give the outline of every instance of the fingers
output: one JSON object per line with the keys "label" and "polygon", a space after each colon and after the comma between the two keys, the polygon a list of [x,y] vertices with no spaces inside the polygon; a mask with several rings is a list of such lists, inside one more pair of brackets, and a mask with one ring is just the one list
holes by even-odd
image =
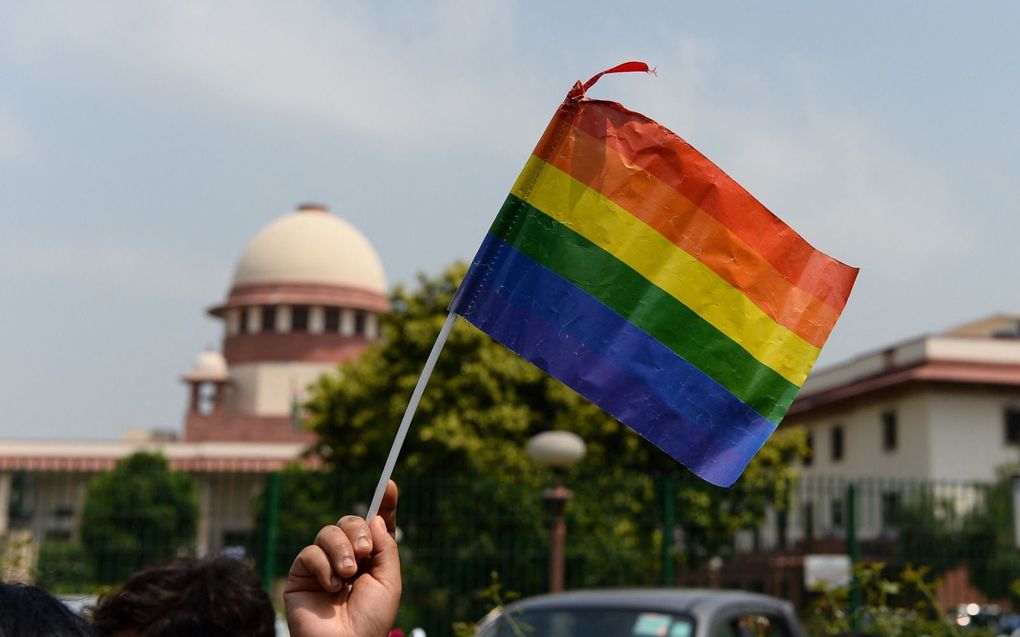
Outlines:
{"label": "fingers", "polygon": [[396,530],[396,513],[398,498],[398,489],[396,484],[393,480],[389,480],[382,500],[378,514],[384,520],[387,530],[391,536],[395,534]]}
{"label": "fingers", "polygon": [[311,545],[304,548],[295,559],[291,567],[286,588],[287,591],[313,590],[317,588],[312,582],[317,583],[319,588],[333,592],[338,589],[342,582],[335,574],[326,553],[319,546]]}
{"label": "fingers", "polygon": [[343,517],[338,521],[336,526],[342,530],[352,548],[353,546],[355,559],[366,557],[371,554],[373,546],[372,536],[367,523],[363,518],[352,515],[348,515]]}
{"label": "fingers", "polygon": [[[288,578],[287,589],[293,591],[321,589],[332,592],[339,590],[344,580],[350,580],[359,572],[359,559],[363,565],[370,565],[372,575],[379,579],[398,595],[401,588],[398,551],[394,536],[396,529],[397,485],[391,480],[387,485],[378,515],[370,524],[358,516],[349,515],[342,518],[336,524],[323,527],[316,536],[313,544],[304,548],[295,559]],[[371,557],[370,563],[364,560]]]}
{"label": "fingers", "polygon": [[322,528],[315,538],[314,545],[320,548],[326,555],[332,567],[333,572],[341,578],[347,579],[352,578],[358,571],[357,563],[358,559],[369,556],[372,551],[372,537],[367,525],[363,519],[355,516],[346,516],[339,520],[336,525],[330,525]]}
{"label": "fingers", "polygon": [[375,548],[372,560],[372,575],[389,589],[399,598],[401,587],[399,552],[396,542],[390,533],[384,520],[379,517],[375,517],[370,524],[370,528]]}

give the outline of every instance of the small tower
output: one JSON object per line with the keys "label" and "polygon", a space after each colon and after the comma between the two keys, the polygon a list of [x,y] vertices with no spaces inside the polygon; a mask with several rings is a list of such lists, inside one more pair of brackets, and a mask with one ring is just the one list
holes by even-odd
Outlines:
{"label": "small tower", "polygon": [[270,223],[253,238],[238,261],[226,300],[208,311],[224,323],[223,355],[225,372],[229,364],[229,381],[215,387],[209,413],[202,413],[202,388],[193,388],[193,407],[186,418],[185,439],[189,441],[311,442],[311,434],[293,425],[294,401],[304,399],[305,388],[322,374],[334,371],[338,364],[358,358],[369,345],[380,337],[378,317],[389,310],[385,273],[373,246],[358,230],[320,204],[300,204],[296,210]]}
{"label": "small tower", "polygon": [[220,353],[209,347],[197,357],[192,368],[182,379],[190,388],[189,414],[204,415],[210,415],[221,411],[224,405],[227,387],[230,381],[226,360]]}

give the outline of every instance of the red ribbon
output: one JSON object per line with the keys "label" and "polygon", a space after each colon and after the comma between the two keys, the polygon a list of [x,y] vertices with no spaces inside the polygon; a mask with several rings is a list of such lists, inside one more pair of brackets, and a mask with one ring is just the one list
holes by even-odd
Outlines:
{"label": "red ribbon", "polygon": [[646,63],[638,61],[630,61],[618,65],[598,73],[582,84],[578,80],[567,94],[567,100],[577,100],[583,98],[586,91],[594,85],[603,75],[615,73],[636,72],[645,72],[656,76],[656,70],[649,67]]}

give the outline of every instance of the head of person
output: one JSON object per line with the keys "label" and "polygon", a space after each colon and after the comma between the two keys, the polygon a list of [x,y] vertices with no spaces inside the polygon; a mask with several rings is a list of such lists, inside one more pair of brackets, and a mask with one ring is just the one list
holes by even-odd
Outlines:
{"label": "head of person", "polygon": [[257,576],[247,563],[234,557],[221,555],[200,559],[185,559],[141,571],[133,576],[118,590],[101,597],[92,613],[93,626],[111,637],[167,637],[181,635],[208,637],[247,635],[255,637],[272,637],[275,633],[275,611]]}
{"label": "head of person", "polygon": [[18,584],[9,584],[0,582],[0,637],[98,637],[98,633],[82,618],[74,613],[60,601],[44,591],[33,586]]}

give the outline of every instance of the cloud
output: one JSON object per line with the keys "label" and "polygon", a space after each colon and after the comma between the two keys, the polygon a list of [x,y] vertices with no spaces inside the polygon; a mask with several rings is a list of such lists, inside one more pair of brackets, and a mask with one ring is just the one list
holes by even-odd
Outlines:
{"label": "cloud", "polygon": [[[491,134],[493,121],[511,127],[509,139],[529,104],[514,95],[527,95],[528,76],[494,53],[508,38],[509,10],[496,1],[441,3],[414,16],[367,14],[350,5],[337,10],[315,1],[277,3],[268,1],[211,3],[184,0],[169,2],[93,6],[44,4],[18,12],[20,19],[8,25],[9,47],[25,58],[52,61],[55,56],[86,57],[92,73],[108,75],[176,101],[197,99],[221,104],[225,108],[360,137],[385,145],[418,148],[436,144],[460,146],[477,144],[478,137],[499,140]],[[517,84],[515,92],[499,89],[509,74]]]}
{"label": "cloud", "polygon": [[732,150],[735,170],[747,174],[776,212],[810,240],[816,236],[819,248],[861,266],[882,266],[885,276],[904,282],[929,270],[942,259],[962,254],[975,236],[962,222],[952,196],[936,171],[865,123],[845,115],[808,110],[795,130],[760,128],[747,134],[739,147]]}
{"label": "cloud", "polygon": [[[511,4],[494,1],[437,3],[425,9],[333,7],[313,0],[279,3],[267,1],[209,3],[191,0],[94,6],[34,3],[0,32],[17,58],[52,67],[55,60],[72,60],[120,90],[132,89],[191,109],[197,103],[232,112],[253,114],[269,127],[304,125],[314,131],[353,136],[361,147],[380,147],[388,153],[421,153],[480,148],[503,155],[534,143],[553,106],[539,97],[562,92],[529,56],[529,46],[515,35],[519,21]],[[901,281],[915,279],[940,260],[957,255],[975,238],[956,212],[961,203],[938,172],[868,114],[843,107],[834,97],[839,92],[809,60],[790,58],[784,67],[767,69],[727,61],[712,41],[680,34],[671,47],[657,51],[661,80],[612,80],[593,90],[639,108],[685,135],[816,246],[844,260]],[[600,58],[624,60],[632,56],[603,51]]]}
{"label": "cloud", "polygon": [[674,57],[660,62],[661,86],[646,85],[635,90],[635,98],[670,110],[649,115],[677,125],[673,127],[719,165],[817,248],[858,267],[874,279],[904,283],[932,273],[945,260],[965,254],[977,240],[975,229],[963,221],[961,198],[947,185],[948,180],[922,156],[897,141],[895,132],[884,128],[871,113],[854,111],[834,101],[826,81],[808,61],[792,60],[772,78],[722,61],[712,43],[690,38],[677,47]]}

